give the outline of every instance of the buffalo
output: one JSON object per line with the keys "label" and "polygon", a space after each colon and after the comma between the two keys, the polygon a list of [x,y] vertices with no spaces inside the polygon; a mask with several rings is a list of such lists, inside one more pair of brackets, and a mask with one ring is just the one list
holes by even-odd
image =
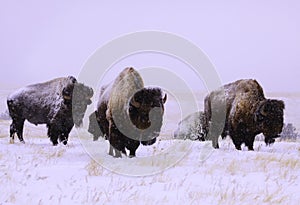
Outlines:
{"label": "buffalo", "polygon": [[[241,150],[241,145],[244,143],[248,148],[248,150],[253,150],[254,137],[262,132],[265,137],[265,142],[267,146],[275,142],[275,138],[279,137],[283,127],[283,118],[285,105],[283,101],[274,99],[266,99],[262,88],[256,80],[248,79],[240,80],[226,85],[221,88],[210,93],[206,97],[204,103],[206,119],[210,124],[210,128],[222,126],[214,130],[218,130],[222,132],[210,132],[214,148],[219,148],[218,141],[219,133],[224,138],[228,135],[230,136],[237,150]],[[213,113],[217,116],[222,110],[217,106],[220,106],[225,103],[224,110],[226,117],[225,122],[221,123],[216,120],[212,120]]]}
{"label": "buffalo", "polygon": [[47,124],[48,132],[47,134],[54,146],[58,144],[58,140],[65,145],[67,144],[69,134],[74,125],[79,126],[81,125],[87,107],[91,102],[91,98],[93,95],[93,89],[77,81],[73,76],[66,77],[58,78],[46,82],[30,85],[20,89],[9,95],[7,99],[7,103],[10,117],[12,118],[12,123],[10,126],[10,140],[12,144],[14,141],[14,134],[16,133],[20,141],[24,143],[23,134],[24,121],[26,120],[35,125],[42,124]]}
{"label": "buffalo", "polygon": [[178,127],[176,131],[174,133],[174,138],[177,139],[186,139],[203,141],[207,140],[208,126],[207,119],[203,111],[199,111],[194,113],[193,113],[184,118],[183,120],[178,123]]}
{"label": "buffalo", "polygon": [[90,115],[90,119],[89,132],[94,135],[94,140],[97,140],[99,136],[104,137],[109,140],[110,145],[109,150],[109,155],[116,157],[121,157],[121,152],[126,154],[126,149],[129,150],[129,157],[133,157],[136,155],[136,151],[140,144],[147,145],[151,145],[155,143],[158,136],[159,136],[162,125],[164,110],[164,104],[167,98],[166,94],[163,96],[161,89],[156,87],[152,88],[145,88],[142,77],[140,75],[134,68],[130,67],[123,70],[112,83],[101,88],[100,95],[96,111]]}

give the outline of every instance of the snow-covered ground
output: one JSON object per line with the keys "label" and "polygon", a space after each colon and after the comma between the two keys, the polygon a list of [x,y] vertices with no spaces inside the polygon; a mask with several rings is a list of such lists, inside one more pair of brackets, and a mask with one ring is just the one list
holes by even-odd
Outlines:
{"label": "snow-covered ground", "polygon": [[[300,184],[300,144],[296,143],[280,142],[276,143],[271,147],[265,147],[264,143],[259,141],[255,142],[255,151],[253,152],[235,150],[230,140],[221,141],[220,150],[211,151],[210,142],[193,142],[191,148],[183,158],[172,166],[152,175],[138,177],[119,174],[104,168],[90,157],[85,151],[77,137],[72,136],[68,146],[60,145],[54,148],[46,137],[27,139],[26,144],[17,143],[9,145],[8,138],[0,138],[0,185],[1,189],[0,204],[127,204],[131,203],[136,204],[298,204],[300,200],[299,190]],[[105,151],[101,153],[103,160],[109,160],[113,163],[127,165],[123,161],[130,161],[128,165],[138,163],[139,157],[131,159],[126,158],[116,159],[109,157]],[[142,147],[138,149],[139,155],[154,148]],[[101,141],[96,143],[107,150],[107,142]],[[162,160],[159,164],[152,164],[150,168],[166,163]],[[203,150],[208,151],[210,155],[203,157]],[[168,142],[160,141],[161,145]],[[146,168],[141,164],[141,169]]]}
{"label": "snow-covered ground", "polygon": [[[169,116],[165,121],[170,124],[164,127],[161,140],[149,147],[139,147],[136,158],[127,158],[115,159],[107,154],[108,148],[108,141],[101,140],[93,142],[92,137],[81,131],[72,130],[68,146],[59,145],[54,148],[46,136],[45,126],[36,126],[26,123],[24,133],[25,144],[20,143],[16,138],[16,144],[9,144],[8,132],[10,121],[0,120],[0,204],[159,204],[285,204],[294,205],[299,204],[300,200],[299,190],[300,186],[300,142],[276,142],[270,147],[266,147],[263,141],[255,141],[254,147],[255,151],[236,151],[230,139],[220,140],[220,150],[213,150],[210,142],[172,140],[165,137],[172,132],[180,120],[171,108],[176,106],[171,103],[165,107]],[[288,122],[292,122],[299,130],[299,98],[292,99],[288,97],[283,97],[287,105],[286,110]]]}

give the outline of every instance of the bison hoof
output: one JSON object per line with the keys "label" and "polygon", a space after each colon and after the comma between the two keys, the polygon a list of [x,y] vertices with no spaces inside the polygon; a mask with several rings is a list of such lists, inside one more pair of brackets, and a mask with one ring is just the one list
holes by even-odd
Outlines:
{"label": "bison hoof", "polygon": [[122,158],[122,156],[120,155],[116,155],[112,157],[116,158]]}
{"label": "bison hoof", "polygon": [[235,146],[237,150],[241,150],[241,146],[236,146],[238,145]]}
{"label": "bison hoof", "polygon": [[219,145],[218,144],[212,147],[216,148],[214,149],[219,149]]}
{"label": "bison hoof", "polygon": [[67,140],[62,141],[63,144],[66,145],[67,145]]}
{"label": "bison hoof", "polygon": [[129,155],[129,158],[134,158],[136,156],[134,155]]}
{"label": "bison hoof", "polygon": [[19,141],[23,144],[25,144],[25,141],[23,140]]}
{"label": "bison hoof", "polygon": [[14,144],[14,139],[10,138],[10,139],[9,143],[12,144]]}
{"label": "bison hoof", "polygon": [[269,146],[275,142],[275,139],[271,138],[270,139],[266,139],[265,142],[267,146]]}

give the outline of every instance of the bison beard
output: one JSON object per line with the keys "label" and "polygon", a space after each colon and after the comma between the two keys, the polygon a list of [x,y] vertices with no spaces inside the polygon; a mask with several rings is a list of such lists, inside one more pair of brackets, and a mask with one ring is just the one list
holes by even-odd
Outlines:
{"label": "bison beard", "polygon": [[96,111],[90,117],[89,132],[94,135],[94,139],[98,139],[99,136],[105,136],[110,142],[109,154],[115,157],[121,157],[121,152],[125,154],[127,148],[129,151],[129,157],[134,157],[141,142],[144,145],[151,145],[155,143],[156,139],[159,135],[162,124],[164,109],[164,104],[166,100],[166,96],[162,98],[162,91],[158,88],[144,88],[143,80],[137,71],[132,68],[125,68],[119,75],[113,83],[107,86],[102,87]]}
{"label": "bison beard", "polygon": [[[214,110],[212,107],[219,104],[226,102],[226,113],[225,126],[219,128],[217,133],[221,133],[223,139],[228,134],[231,138],[237,150],[241,150],[241,146],[244,142],[249,150],[253,150],[253,145],[256,134],[263,133],[265,137],[265,143],[268,145],[275,142],[275,138],[279,137],[283,126],[283,118],[284,102],[280,100],[276,100],[266,99],[264,95],[263,90],[256,80],[241,80],[228,84],[223,87],[225,96],[221,97],[219,91],[212,91],[205,99],[205,114],[207,117],[207,121],[211,123],[210,130],[213,126],[218,127],[218,123],[212,121],[212,112],[218,113],[217,105]],[[215,133],[210,132],[210,136],[213,140],[213,148],[219,148],[218,142],[217,140],[219,135]]]}
{"label": "bison beard", "polygon": [[[117,152],[122,150],[123,154],[126,147],[129,151],[129,157],[133,157],[136,155],[136,151],[141,142],[144,145],[151,145],[155,143],[156,139],[159,135],[162,124],[163,109],[163,105],[166,99],[162,99],[162,94],[160,89],[156,88],[144,88],[135,94],[130,101],[129,110],[129,117],[136,129],[132,129],[132,126],[127,129],[128,123],[121,123],[128,120],[127,116],[118,115],[113,117],[118,118],[117,126],[114,119],[112,119],[110,127],[110,133],[109,140],[112,147],[116,149],[115,154],[116,157],[121,157],[120,152]],[[110,149],[110,155],[114,155],[112,151],[114,149]]]}
{"label": "bison beard", "polygon": [[48,129],[48,136],[53,144],[53,145],[57,145],[59,141],[66,145],[68,140],[68,136],[75,123],[76,126],[80,126],[83,117],[87,107],[91,102],[90,98],[93,96],[93,92],[92,88],[86,86],[81,83],[78,83],[74,77],[70,76],[66,78],[59,78],[46,82],[27,86],[13,93],[8,97],[7,102],[9,113],[12,119],[12,123],[10,127],[10,139],[13,144],[14,140],[14,135],[16,132],[20,141],[24,143],[23,134],[24,121],[27,120],[35,125],[42,124],[46,124]]}

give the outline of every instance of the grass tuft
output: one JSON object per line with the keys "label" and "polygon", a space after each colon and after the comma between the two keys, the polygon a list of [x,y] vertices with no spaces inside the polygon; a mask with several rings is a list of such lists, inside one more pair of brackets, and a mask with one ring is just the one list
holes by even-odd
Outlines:
{"label": "grass tuft", "polygon": [[88,171],[88,175],[91,176],[102,176],[104,171],[103,167],[99,165],[96,161],[92,160],[86,165],[85,169]]}

